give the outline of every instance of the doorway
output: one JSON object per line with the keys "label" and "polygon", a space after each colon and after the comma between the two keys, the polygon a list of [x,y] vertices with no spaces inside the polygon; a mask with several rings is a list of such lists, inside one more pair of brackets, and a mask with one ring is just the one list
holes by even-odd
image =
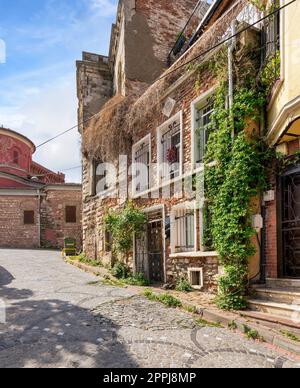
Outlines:
{"label": "doorway", "polygon": [[151,283],[160,283],[164,282],[164,260],[163,237],[163,215],[161,210],[157,212],[152,212],[147,214],[147,218],[148,220],[143,231],[135,240],[135,249],[136,273],[143,273],[148,278]]}
{"label": "doorway", "polygon": [[297,166],[285,173],[282,177],[282,220],[281,224],[282,234],[282,271],[284,277],[293,278],[300,278],[300,166]]}

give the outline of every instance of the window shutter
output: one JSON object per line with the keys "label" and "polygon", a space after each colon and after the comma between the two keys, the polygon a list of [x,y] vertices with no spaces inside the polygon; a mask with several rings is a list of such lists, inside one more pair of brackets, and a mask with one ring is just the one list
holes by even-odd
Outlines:
{"label": "window shutter", "polygon": [[66,206],[66,223],[77,223],[76,206]]}
{"label": "window shutter", "polygon": [[35,222],[34,211],[24,211],[24,225],[33,225]]}

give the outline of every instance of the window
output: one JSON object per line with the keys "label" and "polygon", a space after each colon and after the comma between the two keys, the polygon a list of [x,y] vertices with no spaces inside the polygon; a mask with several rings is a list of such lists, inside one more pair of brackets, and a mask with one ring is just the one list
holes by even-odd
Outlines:
{"label": "window", "polygon": [[173,230],[174,236],[173,248],[176,253],[188,252],[192,252],[196,250],[195,247],[195,211],[188,209],[181,209],[175,211],[174,216],[174,226]]}
{"label": "window", "polygon": [[150,178],[151,156],[151,136],[149,135],[133,146],[133,193],[141,193],[150,189]]}
{"label": "window", "polygon": [[24,225],[31,225],[35,224],[35,215],[34,211],[29,210],[25,210],[27,211],[24,211]]}
{"label": "window", "polygon": [[66,223],[76,223],[77,221],[77,210],[76,206],[66,206],[65,215]]}
{"label": "window", "polygon": [[177,114],[174,118],[170,119],[166,124],[159,128],[158,140],[160,169],[160,176],[161,180],[166,181],[177,177],[181,175],[182,153],[182,125],[181,114]]}
{"label": "window", "polygon": [[[263,29],[263,42],[264,58],[268,58],[274,56],[275,52],[280,49],[280,12],[277,12],[277,13],[270,17],[265,20],[265,23]],[[278,9],[278,4],[277,6],[275,5]]]}
{"label": "window", "polygon": [[188,275],[189,281],[191,285],[194,289],[202,289],[204,285],[203,276],[203,268],[189,268],[188,271]]}
{"label": "window", "polygon": [[13,163],[17,165],[19,164],[19,152],[15,150],[14,152],[13,150]]}
{"label": "window", "polygon": [[194,105],[195,112],[194,137],[194,161],[196,166],[203,163],[204,159],[209,136],[212,130],[212,115],[214,111],[214,102],[212,97],[208,98],[198,104]]}

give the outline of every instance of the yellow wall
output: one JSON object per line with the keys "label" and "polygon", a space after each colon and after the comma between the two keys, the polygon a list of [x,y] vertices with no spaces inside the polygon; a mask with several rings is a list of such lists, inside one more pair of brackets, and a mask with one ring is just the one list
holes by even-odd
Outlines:
{"label": "yellow wall", "polygon": [[[271,144],[275,144],[283,132],[289,126],[291,122],[300,116],[300,29],[299,25],[300,21],[300,1],[297,1],[281,11],[281,81],[274,90],[272,99],[269,106],[268,113],[268,139]],[[286,4],[291,0],[281,0],[282,5]]]}

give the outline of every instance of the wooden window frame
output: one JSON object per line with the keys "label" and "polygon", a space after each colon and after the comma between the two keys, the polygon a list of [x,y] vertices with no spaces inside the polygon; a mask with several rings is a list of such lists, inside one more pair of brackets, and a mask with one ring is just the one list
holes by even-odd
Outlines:
{"label": "wooden window frame", "polygon": [[24,210],[23,213],[23,224],[26,225],[35,225],[35,211],[33,210]]}
{"label": "wooden window frame", "polygon": [[[75,205],[66,205],[65,208],[65,223],[68,224],[77,224],[78,215],[77,214],[77,206]],[[71,217],[69,213],[68,215],[68,209],[75,209],[75,217]],[[74,213],[72,213],[72,216],[74,216]],[[75,218],[75,222],[74,220]],[[71,219],[73,220],[70,220]]]}

